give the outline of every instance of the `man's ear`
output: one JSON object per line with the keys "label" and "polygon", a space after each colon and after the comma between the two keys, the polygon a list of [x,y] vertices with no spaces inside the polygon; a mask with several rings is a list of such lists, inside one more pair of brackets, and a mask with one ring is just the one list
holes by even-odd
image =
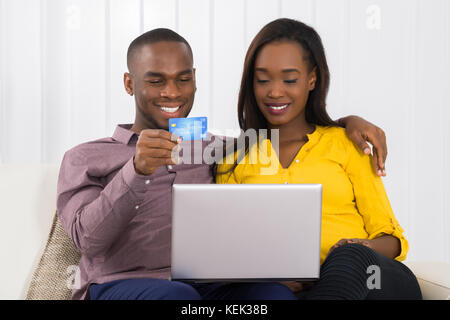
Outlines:
{"label": "man's ear", "polygon": [[316,74],[317,67],[315,66],[309,75],[309,80],[308,82],[309,86],[309,90],[311,91],[315,89],[315,85],[317,80],[317,72]]}
{"label": "man's ear", "polygon": [[196,70],[197,69],[193,68],[193,79],[194,83],[195,91],[197,90],[196,83]]}
{"label": "man's ear", "polygon": [[124,82],[124,86],[127,93],[132,96],[134,92],[134,84],[133,79],[131,74],[125,71],[123,80]]}

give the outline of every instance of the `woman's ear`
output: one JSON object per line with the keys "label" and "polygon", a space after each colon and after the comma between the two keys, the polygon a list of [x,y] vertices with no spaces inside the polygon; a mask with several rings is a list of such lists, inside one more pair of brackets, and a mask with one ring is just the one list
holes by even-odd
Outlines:
{"label": "woman's ear", "polygon": [[311,72],[310,71],[308,83],[309,87],[310,92],[311,91],[315,89],[315,85],[317,80],[317,72],[316,74],[317,67],[315,66]]}
{"label": "woman's ear", "polygon": [[133,95],[134,91],[134,85],[133,81],[132,76],[130,73],[126,72],[125,71],[123,80],[124,82],[124,86],[127,93],[131,96]]}

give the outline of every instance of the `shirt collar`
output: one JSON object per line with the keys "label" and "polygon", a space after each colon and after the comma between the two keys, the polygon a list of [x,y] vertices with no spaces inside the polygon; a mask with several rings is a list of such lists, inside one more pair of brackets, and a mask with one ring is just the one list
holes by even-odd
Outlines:
{"label": "shirt collar", "polygon": [[[325,127],[318,125],[313,125],[315,126],[315,130],[312,133],[308,134],[307,135],[308,139],[307,144],[308,144],[308,148],[310,148],[317,144],[319,141],[324,132],[325,128]],[[267,146],[266,147],[263,143],[263,147],[268,148],[272,148],[272,145],[270,140],[268,139],[266,139]],[[263,149],[264,152],[267,152],[267,149]],[[255,144],[254,148],[256,146]]]}
{"label": "shirt collar", "polygon": [[132,138],[135,137],[137,138],[138,136],[135,132],[131,131],[132,124],[118,124],[116,128],[113,135],[113,139],[122,143],[128,145]]}

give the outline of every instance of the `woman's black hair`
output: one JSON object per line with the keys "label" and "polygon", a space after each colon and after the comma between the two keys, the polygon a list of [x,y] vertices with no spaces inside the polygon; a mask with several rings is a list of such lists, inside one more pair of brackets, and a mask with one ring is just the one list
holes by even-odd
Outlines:
{"label": "woman's black hair", "polygon": [[[309,67],[309,71],[316,69],[317,78],[314,89],[310,91],[305,110],[305,118],[308,123],[323,126],[339,126],[336,122],[331,119],[326,110],[326,98],[329,88],[330,76],[324,48],[320,37],[316,31],[311,27],[299,21],[286,18],[282,18],[273,21],[264,26],[255,37],[250,45],[245,58],[241,83],[238,101],[238,116],[239,126],[244,132],[249,129],[254,129],[258,132],[259,129],[268,129],[267,121],[258,107],[254,93],[254,70],[256,58],[261,49],[266,45],[273,42],[286,40],[296,42],[303,48],[306,55],[304,58],[308,61]],[[249,151],[249,146],[246,142],[244,152],[240,152],[233,166],[228,170],[224,172],[219,172],[215,169],[214,174],[220,174],[233,172],[240,160],[244,158]],[[225,156],[231,150],[224,150]]]}

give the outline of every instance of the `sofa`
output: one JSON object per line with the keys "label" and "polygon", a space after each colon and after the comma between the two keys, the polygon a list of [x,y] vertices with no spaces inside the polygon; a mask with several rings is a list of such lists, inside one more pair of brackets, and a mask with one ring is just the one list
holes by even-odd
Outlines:
{"label": "sofa", "polygon": [[[59,165],[0,165],[0,205],[1,209],[0,222],[0,251],[2,255],[2,261],[0,277],[0,299],[8,299],[53,300],[70,299],[72,286],[76,285],[79,255],[56,217],[56,189]],[[403,262],[409,266],[418,279],[424,299],[431,300],[450,300],[450,264],[436,261],[407,261]]]}

